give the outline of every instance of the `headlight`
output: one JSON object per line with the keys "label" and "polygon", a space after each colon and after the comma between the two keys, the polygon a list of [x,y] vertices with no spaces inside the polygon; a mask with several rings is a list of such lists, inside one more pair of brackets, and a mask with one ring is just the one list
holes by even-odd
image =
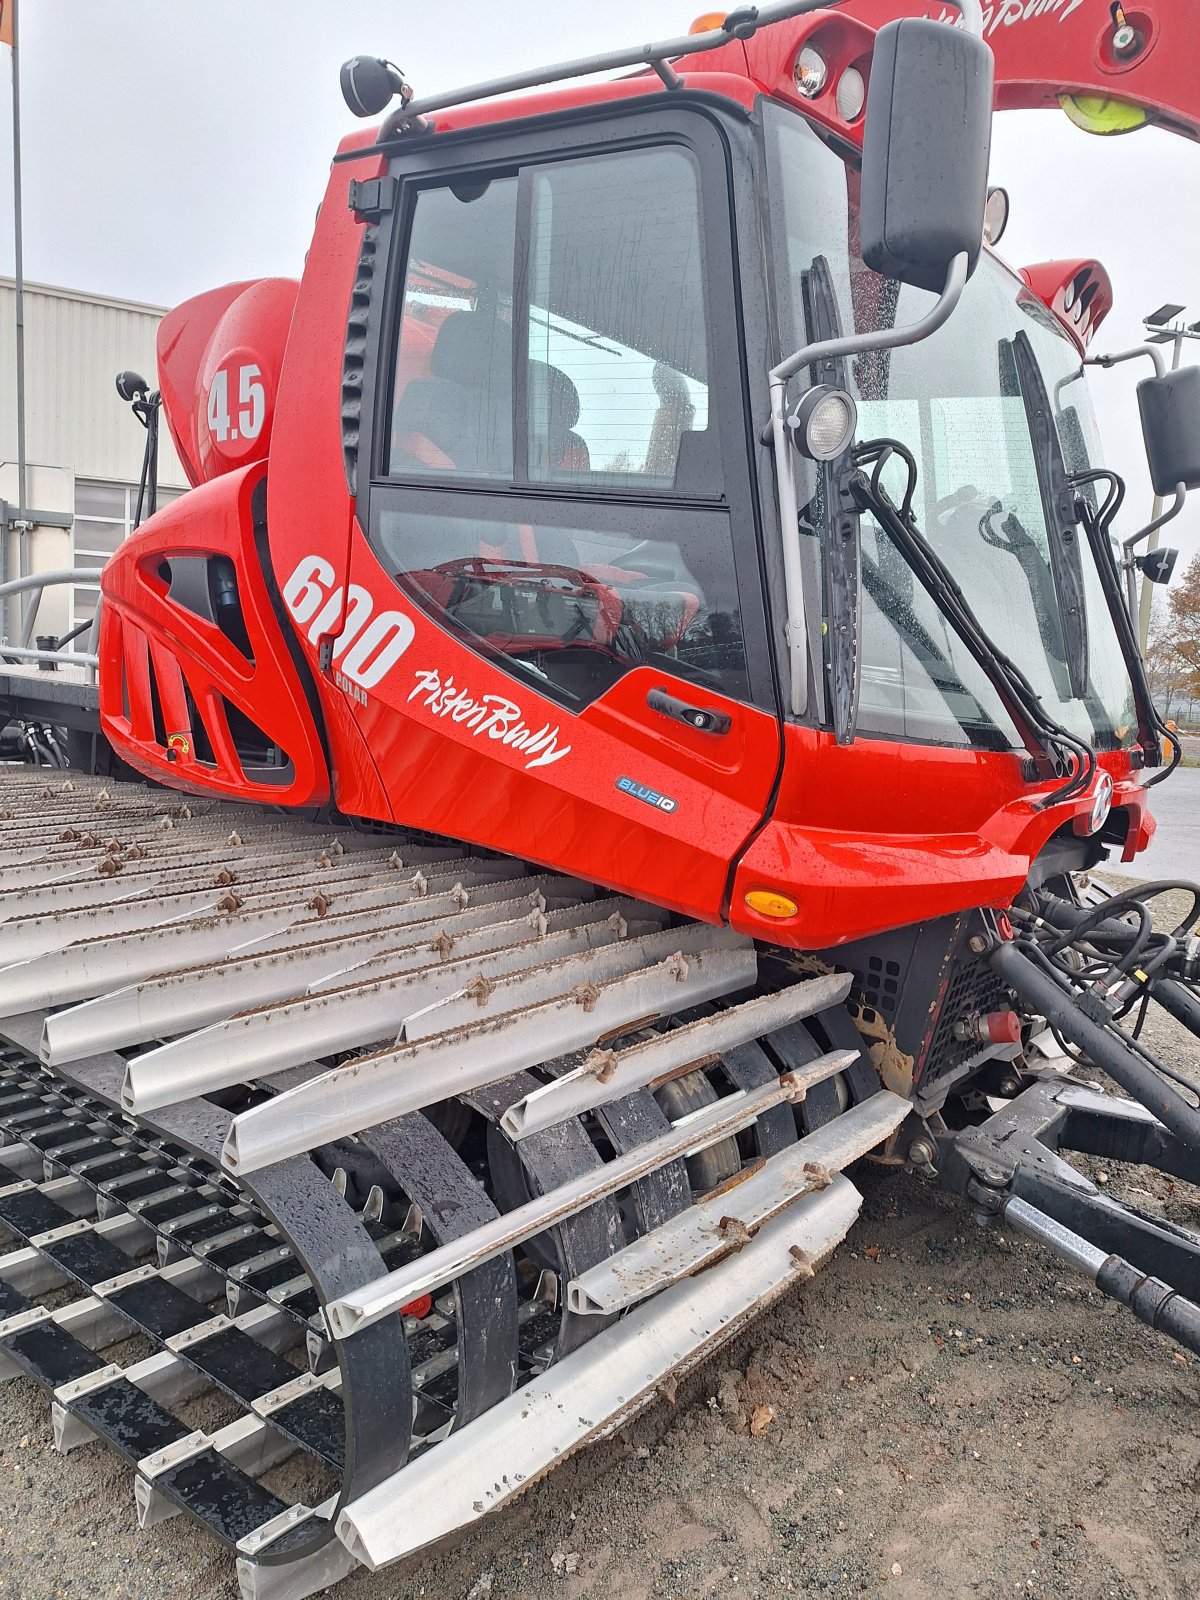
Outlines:
{"label": "headlight", "polygon": [[826,61],[819,51],[810,45],[805,45],[797,54],[794,65],[794,80],[797,91],[806,98],[814,98],[821,94],[826,85],[828,73]]}
{"label": "headlight", "polygon": [[857,419],[855,402],[847,392],[824,385],[817,385],[807,391],[787,419],[787,426],[796,448],[808,458],[819,461],[832,460],[843,453],[853,438]]}

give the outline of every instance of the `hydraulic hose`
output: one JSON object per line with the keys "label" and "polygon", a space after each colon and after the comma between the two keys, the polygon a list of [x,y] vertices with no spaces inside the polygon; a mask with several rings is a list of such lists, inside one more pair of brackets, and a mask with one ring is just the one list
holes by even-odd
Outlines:
{"label": "hydraulic hose", "polygon": [[1087,1016],[1076,996],[1010,941],[1003,941],[987,956],[988,963],[1007,986],[1013,989],[1026,1005],[1085,1052],[1093,1063],[1108,1074],[1193,1150],[1200,1150],[1200,1111],[1169,1087],[1157,1073],[1114,1034]]}
{"label": "hydraulic hose", "polygon": [[1177,1020],[1200,1038],[1200,1001],[1182,984],[1171,978],[1160,978],[1151,983],[1151,992],[1155,1000]]}

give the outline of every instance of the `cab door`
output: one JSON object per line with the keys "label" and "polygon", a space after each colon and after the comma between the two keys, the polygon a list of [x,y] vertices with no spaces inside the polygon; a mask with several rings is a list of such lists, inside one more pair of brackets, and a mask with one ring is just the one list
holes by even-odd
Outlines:
{"label": "cab door", "polygon": [[730,866],[765,814],[780,760],[780,727],[770,666],[751,488],[729,215],[726,137],[716,117],[698,110],[649,111],[624,104],[588,125],[543,117],[532,134],[431,138],[393,169],[398,182],[388,245],[391,266],[372,303],[375,407],[360,483],[347,615],[329,669],[364,733],[397,820],[520,855],[715,920],[722,915]]}

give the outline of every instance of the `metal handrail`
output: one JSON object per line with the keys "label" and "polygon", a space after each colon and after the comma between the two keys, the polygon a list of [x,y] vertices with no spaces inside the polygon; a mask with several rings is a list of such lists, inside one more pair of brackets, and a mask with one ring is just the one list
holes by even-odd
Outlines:
{"label": "metal handrail", "polygon": [[[718,27],[645,45],[625,48],[507,75],[454,90],[412,99],[389,118],[380,130],[381,141],[410,124],[419,124],[428,113],[552,83],[630,67],[651,67],[672,88],[680,83],[669,64],[675,60],[721,47],[735,39],[745,39],[771,24],[843,4],[846,0],[776,0],[762,5],[743,5],[729,12]],[[962,14],[964,27],[982,37],[983,22],[981,0],[952,0]]]}
{"label": "metal handrail", "polygon": [[29,648],[7,644],[0,644],[0,663],[5,659],[23,661],[52,662],[56,664],[80,665],[93,671],[98,667],[98,656],[88,653],[64,651],[48,651],[33,647]]}
{"label": "metal handrail", "polygon": [[18,644],[0,643],[0,656],[43,663],[81,665],[88,669],[88,681],[95,683],[99,657],[94,648],[98,643],[99,599],[87,640],[94,650],[87,652],[66,652],[42,649],[31,646],[38,611],[46,588],[58,585],[81,585],[98,586],[101,567],[84,568],[54,569],[13,579],[0,584],[0,601],[9,595],[29,593],[31,597],[23,612]]}

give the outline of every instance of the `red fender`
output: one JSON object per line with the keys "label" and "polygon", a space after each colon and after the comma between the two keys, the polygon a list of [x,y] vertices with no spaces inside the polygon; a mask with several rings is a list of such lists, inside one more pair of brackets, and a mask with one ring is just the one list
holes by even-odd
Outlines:
{"label": "red fender", "polygon": [[[265,512],[265,464],[222,475],[164,508],[121,546],[102,572],[100,711],[102,731],[125,761],[155,782],[197,793],[217,793],[248,801],[289,806],[322,805],[330,794],[328,766],[314,717],[273,606],[254,533]],[[197,608],[216,610],[206,598],[212,587],[212,561],[225,558],[216,571],[225,587],[233,578],[246,637],[238,640]],[[287,767],[248,762],[247,750],[269,742],[283,752]],[[185,592],[189,577],[199,600]]]}

